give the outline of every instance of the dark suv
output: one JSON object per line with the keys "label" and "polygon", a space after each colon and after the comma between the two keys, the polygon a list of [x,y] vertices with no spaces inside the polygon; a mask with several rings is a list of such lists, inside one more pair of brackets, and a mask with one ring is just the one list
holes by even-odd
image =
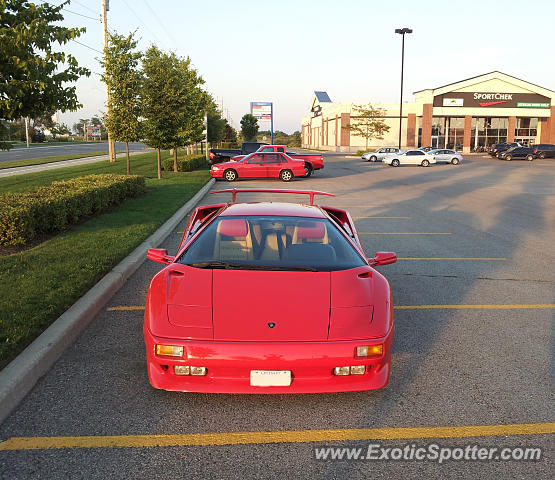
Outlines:
{"label": "dark suv", "polygon": [[548,158],[554,158],[555,156],[555,145],[551,144],[539,144],[533,146],[534,152],[534,153],[537,157],[541,159]]}
{"label": "dark suv", "polygon": [[521,159],[525,159],[529,161],[533,161],[536,156],[534,153],[534,148],[530,147],[513,147],[508,149],[497,154],[497,158],[504,160]]}
{"label": "dark suv", "polygon": [[501,143],[492,145],[489,150],[489,154],[493,157],[495,157],[500,153],[505,151],[513,147],[519,147],[523,146],[520,143],[516,142],[508,142],[504,143]]}

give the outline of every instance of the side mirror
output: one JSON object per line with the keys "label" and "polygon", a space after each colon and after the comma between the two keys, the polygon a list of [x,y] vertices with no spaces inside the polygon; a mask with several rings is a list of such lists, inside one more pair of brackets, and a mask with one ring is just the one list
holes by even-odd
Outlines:
{"label": "side mirror", "polygon": [[393,252],[376,252],[375,257],[367,259],[371,266],[385,265],[395,263],[397,260],[397,255]]}
{"label": "side mirror", "polygon": [[172,263],[174,261],[175,257],[168,255],[168,251],[165,249],[160,249],[152,248],[147,251],[147,258],[151,260],[159,263],[168,264]]}

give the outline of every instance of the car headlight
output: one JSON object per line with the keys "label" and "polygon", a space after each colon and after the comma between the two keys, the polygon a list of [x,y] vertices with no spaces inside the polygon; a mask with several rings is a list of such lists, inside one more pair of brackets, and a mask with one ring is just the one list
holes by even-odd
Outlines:
{"label": "car headlight", "polygon": [[214,171],[219,171],[220,168],[216,166],[213,166],[212,169]]}

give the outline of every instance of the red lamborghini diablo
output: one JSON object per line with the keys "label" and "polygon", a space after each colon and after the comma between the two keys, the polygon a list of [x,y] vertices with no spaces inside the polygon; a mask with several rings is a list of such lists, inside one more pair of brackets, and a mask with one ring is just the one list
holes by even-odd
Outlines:
{"label": "red lamborghini diablo", "polygon": [[[373,266],[396,262],[396,254],[378,251],[372,259],[365,256],[353,222],[347,211],[336,208],[314,205],[314,195],[332,195],[324,192],[262,189],[231,189],[212,193],[233,193],[233,202],[198,207],[191,216],[175,258],[164,249],[149,249],[147,258],[167,265],[152,280],[147,294],[144,329],[149,380],[154,388],[174,391],[225,393],[313,393],[380,389],[388,384],[394,327],[392,298],[389,283]],[[310,195],[310,204],[266,202],[254,203],[235,203],[238,192],[302,193]]]}

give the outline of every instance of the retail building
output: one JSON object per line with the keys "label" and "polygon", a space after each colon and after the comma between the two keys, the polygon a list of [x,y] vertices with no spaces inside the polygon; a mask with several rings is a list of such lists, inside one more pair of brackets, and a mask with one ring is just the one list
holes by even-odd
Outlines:
{"label": "retail building", "polygon": [[[465,153],[481,150],[493,144],[508,141],[518,141],[526,145],[549,143],[555,144],[555,92],[506,74],[496,71],[443,86],[414,92],[414,103],[403,103],[401,138],[402,148],[414,148],[422,146],[457,149]],[[355,135],[345,127],[356,120],[357,111],[355,107],[358,103],[333,103],[326,92],[314,92],[310,107],[309,115],[302,119],[302,147],[326,150],[352,152],[366,148],[366,139]],[[399,103],[371,103],[384,111],[383,119],[390,128],[383,139],[370,139],[369,148],[399,145]]]}

